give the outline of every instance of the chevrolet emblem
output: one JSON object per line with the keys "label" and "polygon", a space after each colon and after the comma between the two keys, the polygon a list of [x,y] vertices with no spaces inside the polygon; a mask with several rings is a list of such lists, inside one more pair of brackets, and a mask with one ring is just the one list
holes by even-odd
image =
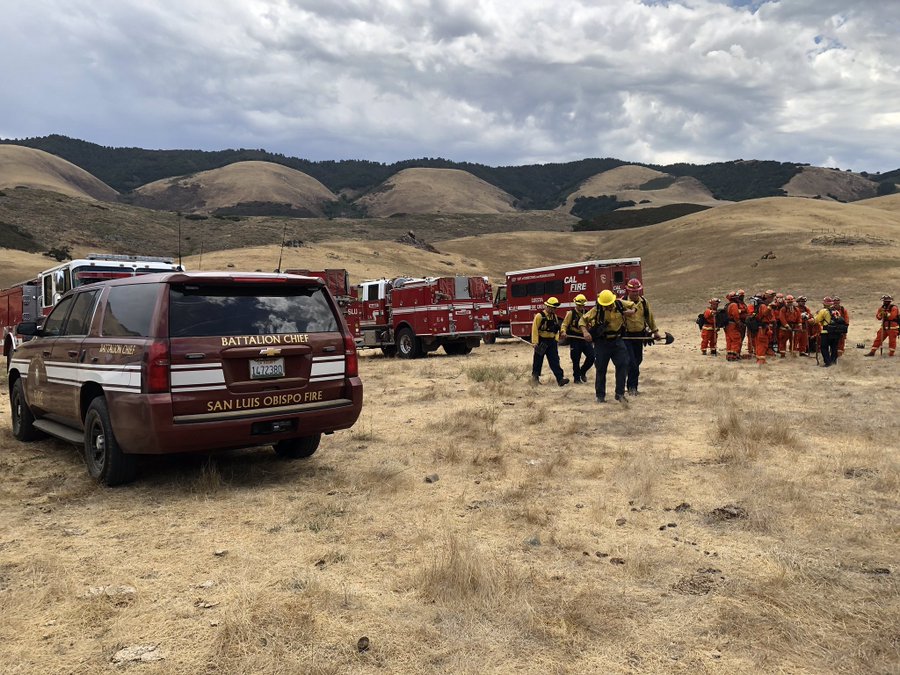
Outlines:
{"label": "chevrolet emblem", "polygon": [[281,348],[267,348],[265,349],[261,349],[259,353],[261,357],[262,356],[271,357],[276,356],[281,354]]}

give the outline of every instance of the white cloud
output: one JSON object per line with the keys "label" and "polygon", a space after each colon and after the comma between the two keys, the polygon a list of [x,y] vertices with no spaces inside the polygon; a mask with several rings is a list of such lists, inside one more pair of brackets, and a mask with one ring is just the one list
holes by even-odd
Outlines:
{"label": "white cloud", "polygon": [[618,0],[335,0],[96,0],[92,3],[51,0],[11,3],[0,30],[1,85],[16,94],[0,114],[0,126],[13,136],[61,133],[108,145],[181,148],[259,147],[314,159],[361,158],[386,161],[429,155],[500,164],[610,156],[645,162],[728,160],[739,157],[847,165],[872,171],[898,168],[900,97],[900,7],[892,0],[874,0],[852,6],[833,0],[728,3],[705,0],[659,3]]}

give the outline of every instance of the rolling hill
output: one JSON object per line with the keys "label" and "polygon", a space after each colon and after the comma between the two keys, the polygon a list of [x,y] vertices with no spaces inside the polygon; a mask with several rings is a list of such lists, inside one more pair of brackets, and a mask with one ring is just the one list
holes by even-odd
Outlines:
{"label": "rolling hill", "polygon": [[467,172],[455,169],[438,169],[417,168],[402,170],[373,190],[358,199],[357,203],[364,207],[370,216],[383,217],[404,213],[411,214],[434,213],[459,214],[487,214],[510,213],[516,211],[513,197],[487,182],[478,178]]}
{"label": "rolling hill", "polygon": [[707,206],[718,206],[730,202],[715,199],[709,189],[695,178],[687,176],[678,177],[642,166],[626,165],[596,175],[583,182],[567,199],[560,209],[571,213],[578,197],[586,197],[615,196],[619,202],[631,201],[635,202],[634,208],[656,207],[686,203]]}
{"label": "rolling hill", "polygon": [[878,185],[860,174],[819,167],[806,166],[786,184],[783,188],[788,196],[817,198],[848,202],[870,198],[875,196]]}
{"label": "rolling hill", "polygon": [[241,161],[220,168],[170,179],[163,179],[143,186],[134,191],[134,204],[149,208],[198,213],[247,210],[257,215],[323,216],[323,205],[338,199],[332,192],[318,181],[299,171],[269,162],[255,161]]}
{"label": "rolling hill", "polygon": [[115,201],[119,195],[116,191],[86,171],[63,159],[40,150],[13,145],[0,145],[0,189],[21,187],[25,188],[46,190],[73,197],[99,201]]}

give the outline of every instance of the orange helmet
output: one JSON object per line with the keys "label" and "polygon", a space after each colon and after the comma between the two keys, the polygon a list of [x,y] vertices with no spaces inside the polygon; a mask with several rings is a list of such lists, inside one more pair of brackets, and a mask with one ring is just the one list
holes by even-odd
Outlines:
{"label": "orange helmet", "polygon": [[785,297],[785,301],[789,303],[793,303],[795,300],[794,296],[789,294]]}
{"label": "orange helmet", "polygon": [[632,292],[641,292],[643,289],[642,283],[636,278],[632,278],[626,283],[626,287],[627,291]]}
{"label": "orange helmet", "polygon": [[736,295],[734,291],[730,291],[725,295],[726,299],[730,301],[735,299]]}
{"label": "orange helmet", "polygon": [[776,295],[776,291],[770,289],[765,291],[764,295]]}
{"label": "orange helmet", "polygon": [[741,297],[745,296],[745,291],[742,289],[740,289],[735,292],[736,297]]}
{"label": "orange helmet", "polygon": [[716,305],[720,303],[720,302],[719,298],[712,298],[709,300],[709,304],[712,305]]}

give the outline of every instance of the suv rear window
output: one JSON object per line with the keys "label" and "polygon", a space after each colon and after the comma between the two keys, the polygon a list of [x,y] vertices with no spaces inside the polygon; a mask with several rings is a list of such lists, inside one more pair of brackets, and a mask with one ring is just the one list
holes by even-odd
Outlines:
{"label": "suv rear window", "polygon": [[255,283],[246,285],[171,285],[169,299],[169,337],[193,337],[331,332],[338,330],[338,322],[326,298],[322,287]]}

